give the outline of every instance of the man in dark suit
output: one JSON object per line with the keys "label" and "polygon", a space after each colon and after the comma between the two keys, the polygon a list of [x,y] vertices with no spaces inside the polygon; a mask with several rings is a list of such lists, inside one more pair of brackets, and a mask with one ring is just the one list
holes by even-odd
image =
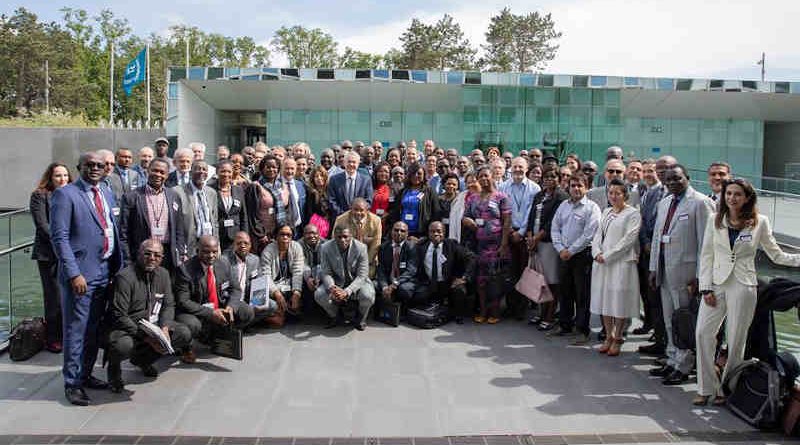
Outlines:
{"label": "man in dark suit", "polygon": [[116,166],[111,173],[111,177],[115,179],[112,182],[112,186],[118,186],[122,188],[119,191],[115,190],[115,198],[119,197],[118,202],[121,202],[121,197],[132,190],[137,188],[146,182],[146,177],[138,171],[133,168],[133,155],[130,149],[124,148],[119,148],[116,154]]}
{"label": "man in dark suit", "polygon": [[303,249],[305,265],[303,275],[303,290],[302,292],[303,312],[307,314],[311,313],[316,307],[314,303],[314,294],[319,284],[319,273],[321,261],[320,257],[322,244],[317,226],[311,224],[307,224],[304,229],[303,236],[298,242]]}
{"label": "man in dark suit", "polygon": [[258,276],[260,268],[260,258],[250,252],[252,246],[249,234],[245,231],[239,231],[234,237],[232,247],[224,254],[231,266],[232,279],[238,282],[243,292],[243,300],[249,304],[251,281]]}
{"label": "man in dark suit", "polygon": [[390,302],[407,303],[412,300],[415,294],[415,283],[417,272],[417,257],[415,248],[416,244],[412,241],[407,240],[408,236],[408,225],[401,221],[397,221],[393,226],[391,232],[391,238],[380,246],[378,256],[377,277],[375,282],[376,290],[376,295],[380,296],[378,302]]}
{"label": "man in dark suit", "polygon": [[108,364],[108,378],[112,392],[119,393],[125,388],[122,378],[121,361],[130,358],[131,363],[140,368],[143,374],[148,377],[157,377],[158,371],[152,364],[166,351],[158,340],[146,331],[139,322],[144,319],[158,326],[176,351],[183,351],[191,340],[191,333],[185,325],[174,321],[175,305],[169,272],[160,266],[163,255],[163,247],[157,240],[149,239],[141,244],[136,262],[120,271],[115,278],[114,291],[110,306],[111,328],[107,350]]}
{"label": "man in dark suit", "polygon": [[335,221],[336,217],[350,209],[352,203],[355,198],[360,197],[364,198],[370,207],[373,197],[373,190],[371,178],[365,174],[357,172],[360,161],[360,156],[355,151],[347,151],[344,156],[344,172],[332,176],[329,181],[327,190],[331,214],[331,219]]}
{"label": "man in dark suit", "polygon": [[443,301],[447,299],[456,323],[462,324],[464,317],[470,315],[472,307],[468,299],[466,285],[472,274],[475,264],[474,256],[465,248],[452,239],[444,238],[444,225],[437,220],[429,224],[428,237],[419,242],[416,247],[417,261],[417,272],[416,277],[417,287],[414,294],[413,304],[421,305],[436,301]]}
{"label": "man in dark suit", "polygon": [[304,181],[296,179],[297,163],[292,157],[288,157],[283,161],[281,170],[282,180],[289,192],[289,202],[287,206],[287,222],[293,229],[294,233],[301,234],[302,222],[306,216],[302,214],[302,209],[304,208],[306,199],[306,190]]}
{"label": "man in dark suit", "polygon": [[65,385],[65,396],[71,404],[87,406],[90,400],[83,388],[102,389],[109,387],[107,383],[91,375],[98,354],[98,333],[101,316],[106,311],[107,289],[111,278],[120,269],[123,259],[115,217],[111,209],[115,206],[112,194],[105,188],[99,186],[105,167],[104,159],[94,151],[82,155],[78,166],[82,177],[77,181],[55,190],[51,199],[50,220],[51,238],[55,254],[58,260],[64,324],[63,353],[64,359],[62,372]]}
{"label": "man in dark suit", "polygon": [[[216,327],[232,324],[238,328],[243,328],[252,322],[254,315],[253,307],[242,301],[242,291],[238,281],[232,279],[231,267],[227,260],[219,257],[219,242],[214,236],[202,236],[198,243],[197,254],[179,268],[175,280],[175,291],[178,313],[175,320],[188,326],[194,339],[204,331],[213,336]],[[180,359],[185,363],[195,363],[196,357],[190,345]]]}
{"label": "man in dark suit", "polygon": [[147,183],[133,190],[125,195],[121,207],[120,238],[125,257],[128,264],[138,257],[138,248],[144,240],[153,238],[161,241],[164,248],[164,267],[172,273],[178,265],[182,262],[187,251],[183,226],[179,223],[180,219],[182,204],[175,191],[164,186],[165,180],[168,174],[168,164],[161,159],[155,159],[150,162]]}
{"label": "man in dark suit", "polygon": [[169,189],[177,186],[181,186],[189,184],[191,180],[191,176],[190,172],[193,159],[193,154],[191,150],[187,148],[180,148],[175,151],[173,162],[175,169],[170,172],[165,184]]}

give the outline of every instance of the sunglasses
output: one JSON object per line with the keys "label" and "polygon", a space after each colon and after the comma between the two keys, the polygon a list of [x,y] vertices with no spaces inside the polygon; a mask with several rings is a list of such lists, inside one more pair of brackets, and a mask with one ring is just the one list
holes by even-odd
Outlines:
{"label": "sunglasses", "polygon": [[100,169],[104,169],[106,165],[104,162],[87,162],[83,165],[90,169],[95,168]]}
{"label": "sunglasses", "polygon": [[608,173],[617,174],[624,174],[625,171],[623,170],[608,169],[606,170]]}

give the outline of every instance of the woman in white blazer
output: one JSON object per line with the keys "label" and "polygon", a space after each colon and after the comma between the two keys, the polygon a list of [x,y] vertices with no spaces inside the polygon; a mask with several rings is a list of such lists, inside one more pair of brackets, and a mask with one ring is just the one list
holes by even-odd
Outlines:
{"label": "woman in white blazer", "polygon": [[[698,394],[692,402],[701,407],[714,395],[714,405],[722,405],[725,401],[720,385],[729,370],[737,366],[743,359],[747,335],[755,310],[757,299],[756,291],[757,277],[755,266],[755,255],[759,247],[777,264],[800,267],[800,255],[784,253],[778,246],[773,235],[768,218],[757,213],[756,205],[757,197],[752,185],[743,179],[738,178],[724,182],[717,213],[711,215],[707,224],[702,249],[700,265],[699,288],[703,297],[698,316],[696,331],[697,357]],[[717,334],[724,320],[726,320],[726,337],[728,345],[728,360],[721,380],[716,374],[714,364]]]}
{"label": "woman in white blazer", "polygon": [[612,205],[604,210],[592,242],[592,255],[594,262],[592,267],[590,308],[591,312],[602,316],[603,324],[607,335],[598,352],[613,356],[619,355],[625,326],[628,319],[639,315],[639,294],[638,263],[639,249],[638,236],[641,223],[640,211],[628,204],[629,191],[625,183],[618,179],[612,179],[607,186],[607,200]]}

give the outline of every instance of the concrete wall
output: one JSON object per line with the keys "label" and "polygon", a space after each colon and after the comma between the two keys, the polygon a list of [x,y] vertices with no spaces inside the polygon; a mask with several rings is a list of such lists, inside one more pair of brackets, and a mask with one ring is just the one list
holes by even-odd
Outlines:
{"label": "concrete wall", "polygon": [[114,150],[121,147],[127,147],[135,150],[146,145],[152,146],[154,140],[164,135],[164,130],[90,129],[48,128],[0,128],[0,186],[4,187],[0,195],[0,209],[8,209],[26,207],[31,193],[47,165],[54,161],[64,162],[76,174],[75,166],[80,153],[94,149],[106,148]]}
{"label": "concrete wall", "polygon": [[[785,165],[788,163],[800,163],[800,123],[792,123],[771,122],[765,123],[764,142],[764,176],[785,177]],[[793,179],[800,179],[799,176]]]}
{"label": "concrete wall", "polygon": [[177,133],[178,131],[178,145],[185,148],[190,142],[202,142],[206,144],[208,153],[212,152],[217,143],[217,116],[219,112],[214,108],[202,99],[183,83],[180,83],[178,87],[178,100],[180,112],[178,116]]}

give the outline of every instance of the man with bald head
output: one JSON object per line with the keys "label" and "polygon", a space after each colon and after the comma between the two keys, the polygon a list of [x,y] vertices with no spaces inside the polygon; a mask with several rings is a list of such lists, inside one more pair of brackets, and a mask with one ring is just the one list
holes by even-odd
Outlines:
{"label": "man with bald head", "polygon": [[132,364],[138,367],[145,376],[155,378],[159,372],[153,365],[160,356],[166,353],[159,341],[147,333],[140,323],[142,319],[159,326],[176,351],[184,351],[191,341],[191,334],[188,327],[175,321],[175,305],[169,272],[160,265],[165,254],[161,242],[154,239],[148,239],[141,243],[136,261],[119,272],[115,278],[114,291],[109,310],[111,330],[107,349],[108,367],[108,379],[112,392],[119,393],[125,388],[122,378],[121,362],[129,357]]}
{"label": "man with bald head", "polygon": [[149,166],[150,162],[154,159],[154,152],[152,148],[148,146],[144,146],[138,150],[138,158],[139,162],[131,168],[140,174],[143,178],[147,179],[147,173]]}
{"label": "man with bald head", "polygon": [[[196,338],[202,333],[212,337],[219,328],[230,325],[240,328],[244,328],[251,323],[255,316],[253,308],[243,300],[243,291],[238,280],[233,279],[230,263],[219,255],[219,242],[215,236],[203,235],[198,241],[196,255],[180,267],[176,274],[174,288],[178,314],[176,320],[186,325],[192,333],[192,337]],[[190,345],[182,355],[181,360],[186,363],[194,363],[197,359]]]}

